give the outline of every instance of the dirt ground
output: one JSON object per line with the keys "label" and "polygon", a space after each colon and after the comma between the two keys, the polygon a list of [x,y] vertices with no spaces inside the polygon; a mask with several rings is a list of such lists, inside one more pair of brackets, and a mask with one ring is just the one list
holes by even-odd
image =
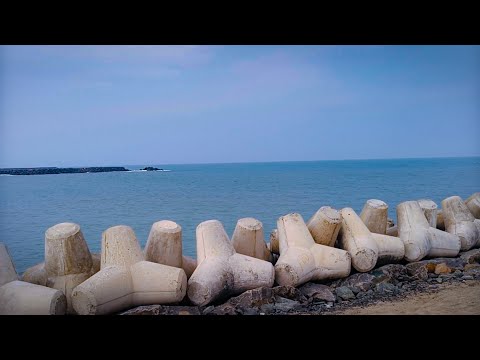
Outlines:
{"label": "dirt ground", "polygon": [[450,315],[480,315],[480,282],[471,280],[466,283],[446,284],[439,288],[438,292],[412,295],[404,299],[390,302],[382,302],[362,308],[357,307],[334,313],[340,315]]}

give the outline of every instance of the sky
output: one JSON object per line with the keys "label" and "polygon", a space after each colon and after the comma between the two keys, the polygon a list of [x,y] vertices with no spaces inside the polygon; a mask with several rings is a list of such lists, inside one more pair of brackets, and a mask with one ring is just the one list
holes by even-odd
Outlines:
{"label": "sky", "polygon": [[330,160],[429,157],[480,156],[480,46],[141,46],[0,46],[0,167],[67,166],[114,166],[119,165]]}

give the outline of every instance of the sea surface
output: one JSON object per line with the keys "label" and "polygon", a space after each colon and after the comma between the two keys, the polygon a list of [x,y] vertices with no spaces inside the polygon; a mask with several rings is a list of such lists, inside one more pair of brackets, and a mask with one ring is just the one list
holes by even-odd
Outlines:
{"label": "sea surface", "polygon": [[266,242],[271,230],[275,228],[278,217],[291,212],[299,212],[306,222],[321,206],[329,205],[335,208],[351,207],[359,213],[367,199],[381,199],[389,205],[389,215],[396,222],[396,205],[402,201],[426,198],[434,200],[439,206],[442,199],[454,195],[465,198],[480,190],[480,157],[458,158],[368,160],[184,165],[145,164],[136,166],[117,164],[132,169],[153,166],[170,170],[163,172],[125,172],[20,176],[0,176],[0,242],[6,243],[19,273],[44,260],[44,233],[49,227],[62,222],[74,222],[79,224],[91,251],[99,252],[101,248],[101,233],[109,227],[122,224],[132,226],[143,248],[146,242],[152,223],[164,219],[173,220],[182,226],[184,255],[196,256],[195,241],[195,228],[201,221],[219,219],[231,237],[238,218],[253,217],[263,222]]}

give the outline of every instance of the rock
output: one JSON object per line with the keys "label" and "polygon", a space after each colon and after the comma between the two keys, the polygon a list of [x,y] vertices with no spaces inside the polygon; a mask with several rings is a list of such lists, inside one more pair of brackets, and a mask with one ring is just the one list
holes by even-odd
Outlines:
{"label": "rock", "polygon": [[331,291],[329,287],[325,285],[312,283],[307,283],[299,289],[303,295],[309,298],[313,298],[317,300],[321,300],[329,302],[330,300],[331,302],[335,301],[335,295]]}
{"label": "rock", "polygon": [[463,280],[473,280],[473,276],[469,275],[464,275],[464,276],[460,278]]}
{"label": "rock", "polygon": [[352,286],[353,287],[349,287],[352,292],[356,295],[361,291],[358,287]]}
{"label": "rock", "polygon": [[357,273],[355,274],[350,276],[341,283],[341,286],[354,287],[358,288],[362,291],[368,291],[373,285],[373,281],[375,278],[375,276],[371,274],[367,273]]}
{"label": "rock", "polygon": [[469,264],[465,265],[464,270],[466,272],[471,270],[476,269],[480,270],[480,264],[467,263]]}
{"label": "rock", "polygon": [[442,277],[438,277],[437,279],[436,277],[436,281],[439,283],[442,283],[443,281]]}
{"label": "rock", "polygon": [[476,263],[480,263],[480,249],[475,249],[460,253],[460,258],[464,260],[466,264],[467,263],[469,264]]}
{"label": "rock", "polygon": [[454,270],[456,271],[452,274],[456,277],[460,277],[464,275],[463,274],[462,271],[458,270]]}
{"label": "rock", "polygon": [[397,290],[396,286],[390,283],[386,282],[383,282],[376,285],[376,291],[383,294],[384,293],[392,293],[396,291]]}
{"label": "rock", "polygon": [[271,288],[265,287],[261,287],[255,289],[249,290],[235,297],[229,299],[228,303],[236,307],[247,308],[258,307],[264,304],[274,302],[274,293]]}
{"label": "rock", "polygon": [[372,283],[377,284],[383,282],[390,282],[397,279],[403,279],[407,274],[407,270],[405,266],[398,264],[389,264],[380,267],[370,272],[373,275],[377,277]]}
{"label": "rock", "polygon": [[275,308],[274,304],[265,304],[260,307],[260,313],[264,313],[266,315],[271,314],[275,312]]}
{"label": "rock", "polygon": [[200,315],[200,311],[198,307],[194,306],[173,306],[151,305],[146,306],[140,306],[122,313],[121,315]]}
{"label": "rock", "polygon": [[276,311],[278,311],[287,312],[292,310],[300,305],[301,304],[297,301],[292,300],[278,296],[275,296],[275,303],[274,307]]}
{"label": "rock", "polygon": [[394,219],[388,218],[387,219],[387,229],[394,226],[395,224],[393,220]]}
{"label": "rock", "polygon": [[350,300],[355,298],[355,296],[354,294],[349,287],[343,286],[336,288],[335,292],[338,297],[343,300]]}
{"label": "rock", "polygon": [[435,271],[434,269],[435,274],[447,274],[451,272],[452,270],[444,263],[440,263],[435,266]]}
{"label": "rock", "polygon": [[247,309],[243,309],[242,315],[258,315],[259,313],[259,309],[257,308],[245,308]]}
{"label": "rock", "polygon": [[213,311],[215,307],[212,305],[209,306],[203,310],[202,314],[204,315],[208,315],[209,314]]}
{"label": "rock", "polygon": [[428,270],[427,265],[425,262],[421,261],[419,262],[413,262],[406,265],[406,269],[408,274],[418,279],[425,280],[428,278]]}
{"label": "rock", "polygon": [[140,170],[149,171],[157,171],[162,170],[164,169],[160,169],[155,167],[146,167]]}
{"label": "rock", "polygon": [[277,286],[272,289],[272,291],[273,295],[278,296],[289,299],[302,302],[305,302],[307,299],[302,292],[298,289],[294,287],[290,286]]}
{"label": "rock", "polygon": [[163,306],[161,305],[148,305],[146,306],[139,306],[124,312],[119,315],[159,315],[162,311]]}

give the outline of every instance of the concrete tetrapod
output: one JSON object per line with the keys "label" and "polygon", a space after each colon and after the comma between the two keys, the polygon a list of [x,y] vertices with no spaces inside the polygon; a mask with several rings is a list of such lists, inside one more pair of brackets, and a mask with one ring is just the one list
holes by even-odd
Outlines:
{"label": "concrete tetrapod", "polygon": [[165,265],[181,268],[183,268],[188,278],[192,275],[196,267],[196,260],[192,258],[182,255],[182,229],[180,225],[172,221],[166,220],[161,220],[152,225],[144,251],[145,253],[145,260]]}
{"label": "concrete tetrapod", "polygon": [[6,246],[0,242],[0,315],[61,315],[65,314],[67,305],[65,296],[61,291],[54,289],[21,281],[18,281],[18,276]]}
{"label": "concrete tetrapod", "polygon": [[475,218],[466,205],[459,196],[452,196],[442,200],[442,208],[446,232],[456,235],[460,238],[461,244],[461,250],[464,251],[468,250],[475,246],[479,240],[479,233],[476,224],[474,223]]}
{"label": "concrete tetrapod", "polygon": [[381,265],[392,263],[399,262],[404,258],[405,254],[405,250],[403,242],[399,237],[380,234],[375,233],[371,233],[373,239],[377,245],[378,252],[378,256],[376,266]]}
{"label": "concrete tetrapod", "polygon": [[316,244],[301,215],[297,213],[293,213],[280,217],[277,222],[278,235],[280,251],[280,256],[275,266],[275,280],[280,285],[298,286],[311,280],[315,281],[318,280],[333,279],[346,277],[350,274],[351,266],[351,258],[347,251],[323,245]]}
{"label": "concrete tetrapod", "polygon": [[480,219],[480,192],[476,192],[466,199],[465,203],[472,214],[476,219]]}
{"label": "concrete tetrapod", "polygon": [[370,232],[380,234],[386,234],[388,214],[388,205],[384,202],[380,200],[374,199],[369,199],[365,204],[360,215],[360,218],[366,226]]}
{"label": "concrete tetrapod", "polygon": [[418,202],[428,222],[431,227],[436,228],[437,226],[437,204],[431,200],[427,199],[420,199],[422,200],[418,200]]}
{"label": "concrete tetrapod", "polygon": [[110,228],[102,233],[101,270],[84,282],[76,287],[72,294],[72,300],[73,306],[77,313],[83,315],[96,315],[109,314],[135,306],[151,304],[163,304],[179,302],[185,297],[187,281],[186,275],[183,269],[151,262],[145,260],[136,236],[131,228],[123,225],[119,225]]}
{"label": "concrete tetrapod", "polygon": [[243,218],[238,220],[232,237],[232,245],[237,253],[249,256],[271,262],[272,260],[272,255],[264,240],[263,224],[259,220],[252,218]]}
{"label": "concrete tetrapod", "polygon": [[21,280],[28,282],[49,287],[60,290],[66,295],[67,303],[67,314],[73,314],[74,310],[71,301],[71,293],[74,288],[94,274],[96,271],[92,257],[79,225],[74,223],[60,223],[49,228],[45,233],[45,262],[34,266],[26,270]]}
{"label": "concrete tetrapod", "polygon": [[267,245],[270,251],[275,254],[280,254],[279,247],[278,235],[278,231],[279,230],[275,229],[270,233],[270,240],[268,244]]}
{"label": "concrete tetrapod", "polygon": [[206,305],[215,300],[259,287],[272,287],[274,282],[274,269],[271,263],[263,260],[236,253],[234,248],[227,235],[221,222],[214,220],[209,220],[199,224],[196,229],[197,255],[197,261],[198,265],[188,282],[188,289],[187,294],[192,303],[198,306]]}
{"label": "concrete tetrapod", "polygon": [[405,259],[409,262],[419,261],[425,257],[453,257],[457,255],[460,250],[460,237],[429,226],[429,224],[420,206],[417,201],[407,201],[397,205],[397,219],[399,237],[403,242],[405,246]]}
{"label": "concrete tetrapod", "polygon": [[307,223],[307,227],[309,230],[315,242],[319,244],[332,247],[335,243],[341,226],[341,222],[342,218],[338,211],[328,206],[323,206],[311,217]]}
{"label": "concrete tetrapod", "polygon": [[443,212],[442,210],[438,210],[437,213],[437,217],[436,228],[441,230],[444,231],[445,231],[445,225],[444,221]]}
{"label": "concrete tetrapod", "polygon": [[[358,272],[366,272],[372,270],[378,259],[378,247],[376,241],[373,239],[372,234],[360,217],[355,212],[352,208],[345,208],[341,210],[342,220],[342,227],[341,236],[339,239],[339,243],[340,247],[348,251],[352,259],[352,265]],[[386,225],[386,216],[385,218],[385,227]]]}

